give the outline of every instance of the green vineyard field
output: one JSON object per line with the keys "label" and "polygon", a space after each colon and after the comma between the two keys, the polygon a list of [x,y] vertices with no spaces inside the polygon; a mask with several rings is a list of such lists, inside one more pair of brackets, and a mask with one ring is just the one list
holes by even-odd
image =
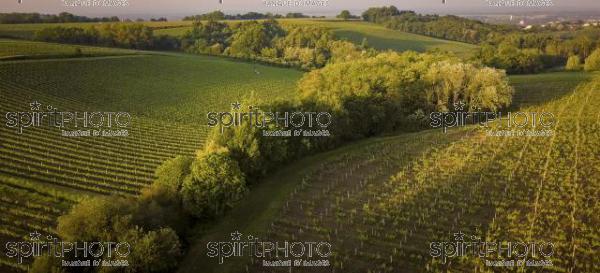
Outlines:
{"label": "green vineyard field", "polygon": [[139,53],[133,50],[129,50],[113,48],[109,48],[86,46],[69,45],[61,44],[28,41],[5,39],[0,39],[0,60],[25,59],[59,58],[76,57],[104,56],[123,55],[134,54]]}
{"label": "green vineyard field", "polygon": [[[253,190],[258,196],[251,196],[202,238],[184,261],[179,272],[192,272],[200,264],[217,264],[213,259],[196,255],[210,241],[228,240],[229,233],[238,230],[242,233],[257,236],[263,241],[329,241],[334,248],[333,269],[322,270],[310,268],[311,272],[509,272],[485,266],[481,258],[466,256],[444,264],[431,258],[429,243],[437,241],[453,242],[455,233],[462,232],[492,242],[513,241],[545,241],[554,243],[553,267],[545,267],[543,272],[598,272],[600,262],[596,248],[600,238],[597,196],[600,189],[600,114],[593,110],[599,107],[600,78],[590,81],[591,74],[573,73],[558,74],[518,76],[511,79],[517,90],[516,108],[523,112],[550,112],[556,116],[554,137],[495,137],[486,135],[486,131],[478,126],[468,126],[447,131],[433,130],[384,138],[378,138],[350,145],[326,156],[312,158],[265,179],[266,188]],[[206,268],[207,272],[277,272],[287,271],[274,269],[270,271],[246,258],[231,258],[225,264]],[[552,89],[555,82],[560,80],[567,82]],[[548,95],[539,100],[537,94],[544,92]],[[289,180],[270,181],[292,176]],[[310,272],[296,268],[295,272]],[[264,201],[266,195],[271,201]]]}
{"label": "green vineyard field", "polygon": [[[265,99],[291,98],[300,72],[294,70],[242,63],[218,58],[187,55],[172,54],[168,55],[145,55],[65,59],[14,61],[0,61],[0,108],[2,112],[30,112],[30,103],[36,101],[42,104],[42,110],[49,106],[68,112],[89,112],[98,111],[129,112],[133,118],[128,137],[62,137],[58,128],[44,126],[24,129],[22,134],[4,124],[0,128],[0,210],[0,244],[26,238],[30,232],[38,231],[44,234],[55,234],[56,219],[81,198],[101,194],[134,195],[153,181],[155,168],[165,160],[178,155],[193,155],[202,145],[208,130],[205,119],[206,112],[228,110],[231,104],[253,95]],[[26,263],[20,265],[4,257],[0,262],[0,271],[26,269]]]}
{"label": "green vineyard field", "polygon": [[[436,272],[505,272],[485,265],[482,258],[466,256],[446,264],[430,257],[429,242],[453,242],[455,233],[461,232],[479,237],[488,242],[553,242],[555,252],[550,258],[553,265],[543,272],[597,272],[600,268],[600,258],[597,254],[597,243],[600,238],[598,204],[595,200],[600,189],[600,117],[596,110],[599,106],[600,78],[576,89],[573,93],[539,106],[521,109],[525,112],[550,112],[556,116],[555,133],[552,137],[492,137],[475,127],[465,131],[455,130],[446,135],[438,131],[428,132],[416,138],[417,145],[400,141],[359,149],[355,153],[323,165],[321,169],[306,175],[305,183],[286,205],[280,216],[272,223],[265,237],[278,241],[300,239],[308,241],[330,241],[336,250],[333,261],[336,272],[411,272],[429,270]],[[442,142],[452,138],[456,139],[447,145]],[[433,147],[424,152],[418,151],[424,147]],[[254,271],[259,272],[262,267],[256,266]]]}
{"label": "green vineyard field", "polygon": [[[75,27],[84,28],[92,26],[97,26],[103,24],[111,24],[108,22],[93,22],[89,23],[46,23],[24,24],[0,24],[0,37],[5,38],[10,38],[29,39],[33,38],[35,32],[44,28],[60,26],[63,27]],[[192,21],[174,21],[170,22],[143,22],[143,24],[154,29],[160,29],[180,27],[191,25]],[[135,24],[132,22],[121,22],[118,24]]]}

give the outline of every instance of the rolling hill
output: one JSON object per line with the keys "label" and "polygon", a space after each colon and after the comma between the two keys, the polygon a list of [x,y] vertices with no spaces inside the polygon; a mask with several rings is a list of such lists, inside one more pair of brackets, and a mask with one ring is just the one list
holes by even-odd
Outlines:
{"label": "rolling hill", "polygon": [[[373,47],[379,50],[391,50],[402,51],[411,50],[419,52],[423,52],[431,50],[437,50],[453,52],[460,57],[468,57],[475,52],[478,47],[470,44],[446,40],[398,31],[386,28],[380,25],[367,22],[359,21],[321,20],[295,19],[281,19],[282,24],[298,25],[303,26],[316,26],[330,29],[339,38],[348,40],[358,44],[362,43],[363,38],[367,38],[368,44]],[[156,30],[155,33],[160,34],[176,36],[180,36],[186,33],[191,27],[176,27]]]}
{"label": "rolling hill", "polygon": [[[20,135],[15,128],[0,126],[0,210],[0,243],[26,237],[30,232],[37,231],[53,235],[57,217],[65,213],[71,205],[87,195],[108,194],[132,195],[138,193],[141,188],[153,181],[155,168],[165,160],[178,155],[193,155],[202,145],[208,129],[206,125],[206,112],[230,109],[230,104],[251,95],[271,99],[293,97],[296,80],[302,75],[299,71],[232,61],[227,59],[180,54],[163,55],[133,55],[86,58],[7,61],[0,62],[0,108],[2,112],[30,112],[31,103],[40,102],[42,111],[49,107],[68,112],[92,112],[96,111],[127,112],[132,116],[127,137],[62,137],[60,129],[46,125],[24,129]],[[25,270],[25,266],[3,257],[0,261],[0,270],[5,271],[2,265]]]}
{"label": "rolling hill", "polygon": [[[517,91],[519,112],[553,112],[557,120],[553,128],[555,135],[550,137],[493,137],[477,126],[469,126],[448,131],[433,130],[361,141],[331,152],[304,159],[266,179],[247,199],[213,227],[199,232],[197,242],[182,264],[180,272],[192,272],[201,263],[207,272],[265,272],[265,267],[247,258],[229,258],[220,266],[215,259],[204,256],[207,242],[229,241],[229,233],[236,231],[267,241],[310,242],[326,241],[332,243],[334,255],[330,259],[335,272],[447,272],[470,272],[490,270],[481,258],[466,256],[446,264],[431,258],[429,243],[439,241],[453,242],[455,233],[460,232],[491,242],[508,241],[539,241],[553,242],[556,254],[550,257],[555,271],[591,272],[597,269],[598,257],[594,253],[594,245],[600,235],[596,227],[600,222],[594,197],[600,188],[599,169],[600,116],[592,110],[600,106],[597,96],[600,78],[587,83],[590,74],[560,74],[553,75],[529,75],[511,79],[519,84]],[[556,77],[568,77],[574,81],[570,84],[552,88]],[[330,272],[331,268],[294,268],[298,272]],[[537,92],[549,92],[553,90],[557,94],[531,100]],[[539,83],[535,88],[525,87],[525,81]],[[266,272],[283,272],[288,269],[269,268]],[[498,130],[499,122],[490,126]]]}

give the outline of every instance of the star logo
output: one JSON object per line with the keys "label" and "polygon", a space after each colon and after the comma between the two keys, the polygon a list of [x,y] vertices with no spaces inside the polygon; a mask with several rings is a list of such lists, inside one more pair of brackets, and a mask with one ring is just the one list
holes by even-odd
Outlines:
{"label": "star logo", "polygon": [[464,239],[465,234],[461,232],[457,232],[459,233],[454,233],[455,240],[458,241],[463,241]]}
{"label": "star logo", "polygon": [[241,107],[241,103],[237,102],[233,103],[231,105],[234,110],[239,110]]}
{"label": "star logo", "polygon": [[240,233],[238,232],[240,231],[236,231],[233,233],[231,233],[231,240],[234,241],[239,241],[241,238],[242,234]]}
{"label": "star logo", "polygon": [[42,235],[36,231],[33,231],[35,232],[29,234],[29,235],[31,239],[31,240],[36,241],[40,239],[38,238]]}
{"label": "star logo", "polygon": [[453,103],[454,109],[457,111],[462,111],[463,109],[466,105],[464,102],[460,101]]}
{"label": "star logo", "polygon": [[34,111],[39,111],[39,110],[41,106],[41,104],[39,102],[35,101],[31,103],[30,104],[31,110]]}

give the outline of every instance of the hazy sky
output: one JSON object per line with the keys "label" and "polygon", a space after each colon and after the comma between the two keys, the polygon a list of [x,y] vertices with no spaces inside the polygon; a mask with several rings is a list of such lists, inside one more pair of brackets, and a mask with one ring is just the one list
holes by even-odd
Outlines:
{"label": "hazy sky", "polygon": [[[283,13],[294,11],[301,11],[309,14],[322,15],[334,14],[343,9],[348,9],[356,13],[373,6],[394,5],[401,9],[409,9],[421,12],[450,13],[480,13],[513,12],[548,11],[552,12],[563,11],[583,11],[597,13],[600,17],[600,0],[529,0],[533,1],[550,1],[555,5],[551,8],[539,7],[528,7],[508,8],[490,7],[487,1],[510,1],[508,0],[446,0],[446,4],[442,4],[442,0],[328,0],[326,6],[282,7],[267,7],[264,0],[223,0],[221,5],[218,0],[23,0],[19,5],[18,0],[0,0],[0,12],[30,12],[53,13],[65,11],[77,14],[88,15],[158,15],[171,16],[195,14],[219,9],[227,13],[238,13],[252,11]],[[88,1],[126,1],[130,4],[126,7],[69,7],[64,3],[74,3]],[[318,2],[322,0],[306,0]]]}

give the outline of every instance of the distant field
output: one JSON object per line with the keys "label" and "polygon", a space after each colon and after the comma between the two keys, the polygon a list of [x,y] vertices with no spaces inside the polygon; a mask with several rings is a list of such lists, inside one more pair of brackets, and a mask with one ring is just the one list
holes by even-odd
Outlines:
{"label": "distant field", "polygon": [[[35,31],[50,27],[62,26],[63,27],[79,27],[83,28],[95,25],[108,24],[112,22],[91,22],[89,23],[54,23],[32,24],[0,24],[0,38],[14,38],[29,39],[33,38]],[[174,21],[172,22],[142,22],[143,24],[153,28],[158,29],[191,25],[192,21]],[[136,22],[117,22],[120,24],[133,24]]]}
{"label": "distant field", "polygon": [[[461,57],[468,57],[472,55],[478,47],[470,44],[446,40],[408,33],[390,29],[384,27],[376,24],[359,21],[316,20],[302,19],[282,19],[283,24],[298,25],[311,25],[325,27],[331,29],[339,38],[348,40],[358,44],[362,43],[363,38],[367,38],[369,45],[380,50],[385,50],[389,49],[399,51],[414,50],[412,51],[423,52],[436,49],[453,52]],[[186,33],[191,27],[178,27],[156,30],[155,33],[160,34],[176,36],[180,36]]]}
{"label": "distant field", "polygon": [[89,46],[69,45],[52,43],[5,39],[0,39],[0,60],[17,59],[55,58],[94,56],[104,56],[119,55],[136,54],[137,51],[124,49],[96,47]]}
{"label": "distant field", "polygon": [[360,21],[298,20],[294,20],[285,23],[300,25],[315,25],[330,28],[338,37],[347,39],[358,44],[362,43],[363,37],[367,38],[369,45],[377,49],[384,50],[388,49],[400,51],[411,50],[421,52],[436,49],[453,52],[460,56],[466,57],[471,55],[477,47],[470,44],[440,39],[389,29],[379,25],[367,22]]}
{"label": "distant field", "polygon": [[[388,49],[400,51],[411,50],[422,52],[436,49],[453,52],[462,57],[467,57],[474,53],[478,46],[469,44],[435,38],[388,29],[382,26],[371,23],[359,21],[321,20],[309,19],[279,19],[285,24],[322,26],[330,29],[340,38],[349,40],[358,44],[366,37],[370,45],[377,49],[384,50]],[[60,23],[56,24],[0,24],[0,37],[11,37],[27,39],[31,39],[36,31],[45,28],[54,26],[77,27],[86,27],[107,23]],[[142,23],[155,29],[155,35],[165,35],[180,36],[190,29],[192,21],[174,21],[172,22],[144,22]],[[230,23],[241,22],[239,21],[226,21]]]}
{"label": "distant field", "polygon": [[[66,59],[11,61],[0,62],[0,112],[30,112],[30,103],[36,101],[42,104],[42,110],[49,106],[68,112],[123,111],[131,113],[133,118],[128,137],[62,137],[59,129],[47,126],[25,128],[22,134],[3,124],[0,129],[0,245],[23,237],[36,230],[44,234],[55,234],[56,218],[67,211],[70,206],[86,195],[105,194],[137,194],[142,187],[152,182],[155,168],[165,160],[178,155],[191,155],[202,146],[208,130],[205,119],[207,111],[221,111],[230,109],[230,104],[253,94],[262,99],[293,98],[296,82],[301,75],[300,71],[245,63],[218,58],[179,54]],[[27,266],[14,264],[14,260],[2,257],[0,261],[0,272],[9,272],[9,268],[24,270]]]}
{"label": "distant field", "polygon": [[[205,272],[264,272],[263,265],[246,258],[230,258],[222,265],[202,254],[208,241],[227,241],[231,232],[236,231],[272,241],[330,242],[334,254],[329,258],[332,268],[320,272],[426,272],[471,272],[486,268],[483,260],[474,255],[451,258],[445,265],[433,259],[429,247],[432,242],[455,242],[455,233],[465,233],[464,242],[552,242],[553,250],[551,272],[596,272],[599,259],[596,249],[600,237],[598,207],[595,197],[600,189],[600,115],[594,110],[599,108],[600,77],[594,81],[570,89],[565,86],[549,89],[560,94],[555,99],[547,96],[536,105],[519,109],[525,112],[550,112],[556,116],[555,135],[551,137],[491,137],[474,125],[448,131],[432,130],[384,138],[373,138],[299,162],[266,179],[264,187],[259,187],[245,200],[192,247],[179,272],[194,272],[201,263]],[[539,81],[540,85],[532,93],[552,86],[554,82],[546,79],[561,75],[539,75],[513,79],[517,81]],[[578,78],[574,73],[567,77]]]}

